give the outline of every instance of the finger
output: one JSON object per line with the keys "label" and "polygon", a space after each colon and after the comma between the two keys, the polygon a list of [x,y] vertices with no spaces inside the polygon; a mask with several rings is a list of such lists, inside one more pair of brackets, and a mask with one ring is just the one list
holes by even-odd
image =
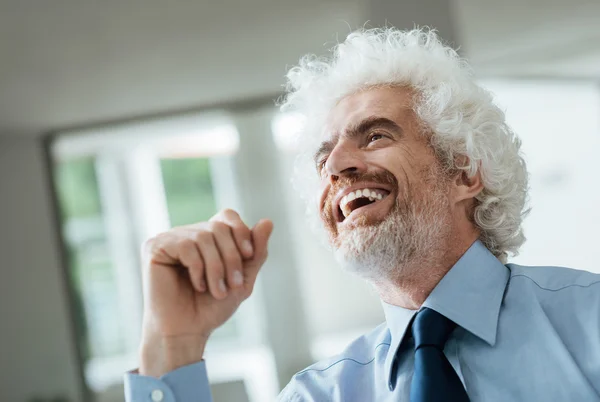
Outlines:
{"label": "finger", "polygon": [[244,259],[249,259],[253,257],[254,248],[253,248],[251,230],[243,221],[237,212],[231,209],[225,209],[211,219],[222,221],[231,227],[236,244]]}
{"label": "finger", "polygon": [[187,268],[191,280],[194,287],[198,292],[202,292],[206,291],[206,283],[204,277],[204,263],[196,244],[193,240],[185,240],[179,243],[179,257],[181,264]]}
{"label": "finger", "polygon": [[177,242],[174,242],[170,234],[162,234],[148,240],[143,244],[142,251],[142,258],[145,266],[153,263],[167,265],[174,265],[179,264],[179,260]]}
{"label": "finger", "polygon": [[252,236],[255,252],[253,259],[249,261],[244,265],[245,282],[251,289],[255,282],[258,272],[268,256],[268,241],[273,230],[273,222],[268,219],[261,219],[252,229]]}
{"label": "finger", "polygon": [[202,256],[204,263],[204,268],[206,280],[211,294],[217,299],[224,299],[227,295],[227,289],[224,278],[224,265],[222,261],[212,233],[209,231],[202,230],[196,236],[196,243]]}
{"label": "finger", "polygon": [[264,261],[267,255],[267,248],[269,239],[273,230],[273,222],[268,219],[262,219],[253,227],[252,232],[252,236],[254,245],[256,250],[255,259]]}
{"label": "finger", "polygon": [[237,288],[243,284],[242,257],[234,240],[231,227],[222,222],[212,222],[212,230],[214,238],[222,260],[225,266],[225,275],[229,288]]}

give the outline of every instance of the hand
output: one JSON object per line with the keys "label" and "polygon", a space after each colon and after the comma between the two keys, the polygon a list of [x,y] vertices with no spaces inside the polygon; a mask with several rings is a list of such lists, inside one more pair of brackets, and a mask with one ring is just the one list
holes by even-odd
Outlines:
{"label": "hand", "polygon": [[179,367],[202,360],[205,345],[212,331],[229,319],[239,306],[252,292],[258,272],[267,258],[267,244],[274,225],[270,220],[261,220],[250,230],[236,212],[232,210],[224,210],[205,222],[175,228],[147,241],[143,249],[143,283],[144,303],[143,338],[140,353],[140,374],[158,377]]}

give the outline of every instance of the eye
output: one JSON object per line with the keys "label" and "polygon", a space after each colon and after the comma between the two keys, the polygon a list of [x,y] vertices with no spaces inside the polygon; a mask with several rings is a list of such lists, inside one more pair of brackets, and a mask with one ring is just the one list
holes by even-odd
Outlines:
{"label": "eye", "polygon": [[370,135],[369,135],[368,139],[368,143],[371,143],[384,138],[386,137],[382,134],[378,133],[374,133]]}
{"label": "eye", "polygon": [[319,173],[321,173],[325,167],[327,160],[327,158],[322,158],[317,164],[317,169]]}

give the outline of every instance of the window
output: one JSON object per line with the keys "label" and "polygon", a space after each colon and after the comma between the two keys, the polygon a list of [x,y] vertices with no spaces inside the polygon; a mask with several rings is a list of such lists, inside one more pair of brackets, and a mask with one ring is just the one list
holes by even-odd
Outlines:
{"label": "window", "polygon": [[213,216],[217,211],[210,174],[210,166],[208,158],[163,159],[160,162],[162,175],[165,191],[168,213],[171,226],[178,226],[206,220]]}
{"label": "window", "polygon": [[68,252],[70,279],[75,289],[76,301],[75,311],[78,317],[76,323],[78,327],[80,352],[85,359],[95,356],[104,357],[124,352],[122,328],[113,326],[112,318],[118,316],[119,307],[117,302],[115,280],[112,262],[109,257],[107,241],[95,168],[95,157],[80,157],[57,161],[54,169],[63,225],[63,232]]}
{"label": "window", "polygon": [[[144,240],[174,226],[185,225],[208,219],[224,206],[233,207],[239,205],[231,169],[231,159],[238,147],[237,131],[226,116],[194,115],[60,135],[52,146],[54,177],[62,225],[62,238],[68,252],[68,275],[76,297],[74,309],[79,348],[84,359],[87,385],[96,394],[107,392],[109,388],[120,386],[124,372],[136,366],[142,315],[139,248]],[[207,351],[211,356],[213,368],[210,379],[217,382],[238,381],[251,374],[248,369],[258,362],[268,366],[272,363],[270,352],[259,344],[252,318],[257,307],[251,302],[212,335]],[[250,363],[236,371],[231,369],[231,353],[224,353],[233,349]]]}

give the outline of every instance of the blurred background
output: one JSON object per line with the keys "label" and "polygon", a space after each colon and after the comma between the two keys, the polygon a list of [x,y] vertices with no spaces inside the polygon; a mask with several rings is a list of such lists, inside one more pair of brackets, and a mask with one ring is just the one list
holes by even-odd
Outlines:
{"label": "blurred background", "polygon": [[289,139],[299,120],[296,115],[279,113],[273,102],[282,94],[285,71],[307,52],[321,53],[364,23],[411,28],[416,24],[434,26],[470,60],[482,85],[492,90],[507,113],[508,121],[522,139],[531,174],[531,214],[525,225],[528,241],[514,263],[562,265],[600,272],[596,251],[600,219],[600,191],[597,162],[600,145],[600,1],[575,0],[419,0],[350,0],[94,1],[0,1],[0,400],[11,402],[123,401],[122,373],[136,367],[142,308],[138,251],[143,240],[170,227],[206,219],[223,207],[236,208],[251,225],[264,216],[274,219],[276,229],[269,258],[254,294],[211,339],[206,356],[215,401],[271,401],[293,374],[312,362],[340,352],[350,340],[384,321],[378,298],[365,283],[340,271],[327,250],[314,239],[304,219],[303,208],[289,183],[295,151]]}

